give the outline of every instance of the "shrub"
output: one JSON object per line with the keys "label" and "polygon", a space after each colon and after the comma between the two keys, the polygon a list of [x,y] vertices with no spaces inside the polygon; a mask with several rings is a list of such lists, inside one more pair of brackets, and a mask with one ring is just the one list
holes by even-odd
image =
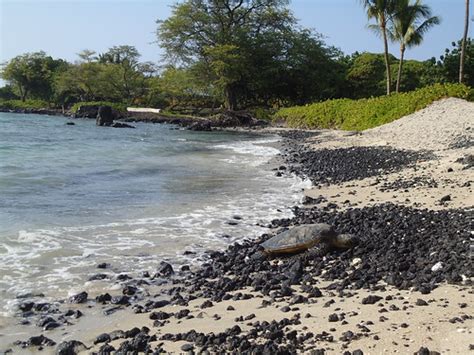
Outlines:
{"label": "shrub", "polygon": [[298,106],[281,109],[274,115],[274,119],[282,119],[291,127],[315,129],[322,128],[336,128],[346,130],[362,130],[388,123],[426,107],[433,102],[446,97],[455,97],[474,100],[473,90],[467,86],[459,84],[436,84],[413,91],[365,99],[354,100],[348,99],[335,99],[303,106]]}
{"label": "shrub", "polygon": [[254,117],[259,120],[271,120],[273,115],[275,112],[275,110],[268,108],[261,107],[257,107],[249,110],[253,117]]}
{"label": "shrub", "polygon": [[27,100],[23,101],[19,100],[3,100],[5,101],[0,101],[0,107],[1,109],[12,110],[35,109],[40,109],[49,108],[49,106],[48,102],[41,100]]}
{"label": "shrub", "polygon": [[118,103],[102,101],[94,101],[90,102],[80,102],[76,103],[71,107],[71,111],[72,113],[76,113],[78,109],[82,106],[109,106],[118,111],[122,112],[126,112],[127,110],[127,105],[122,103]]}

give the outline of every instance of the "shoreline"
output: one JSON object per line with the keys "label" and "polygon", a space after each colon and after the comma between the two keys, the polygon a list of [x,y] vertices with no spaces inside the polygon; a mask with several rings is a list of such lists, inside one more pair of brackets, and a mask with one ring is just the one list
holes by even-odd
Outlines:
{"label": "shoreline", "polygon": [[[433,155],[388,145],[366,144],[375,140],[347,133],[290,131],[285,130],[282,154],[287,160],[288,171],[307,175],[316,185],[308,192],[305,206],[295,208],[295,218],[273,221],[271,235],[263,235],[254,240],[245,240],[232,245],[225,252],[211,252],[209,261],[194,271],[178,271],[159,295],[146,295],[143,300],[133,303],[133,292],[128,300],[133,304],[118,312],[89,321],[93,323],[102,319],[105,325],[75,337],[74,325],[37,333],[50,334],[68,331],[67,340],[80,340],[89,350],[77,344],[77,350],[106,352],[111,350],[130,351],[158,350],[179,353],[206,349],[211,352],[312,352],[316,354],[351,353],[414,353],[424,347],[437,352],[467,353],[472,346],[469,342],[473,332],[472,273],[469,269],[469,214],[472,209],[472,201],[463,197],[472,196],[472,184],[462,186],[472,169],[467,161],[453,162],[471,155],[472,148],[457,148]],[[334,225],[339,232],[351,232],[363,238],[363,244],[352,250],[321,255],[312,251],[285,258],[268,258],[259,254],[259,243],[282,229],[296,225],[323,221]],[[86,312],[89,306],[103,310],[118,306],[103,298],[104,305],[99,301],[88,300],[87,305],[70,303],[65,306],[83,310],[86,316],[77,322],[77,326],[88,319]],[[165,278],[171,277],[167,264],[156,272]],[[441,201],[446,191],[452,192],[449,200]],[[130,286],[124,285],[123,294],[133,291]],[[56,346],[45,346],[45,350],[53,352]],[[421,198],[428,190],[431,196],[427,199]],[[325,133],[336,135],[326,141]],[[423,180],[425,175],[438,184]],[[442,254],[446,250],[453,252],[453,256]],[[14,352],[21,351],[20,347],[13,347]],[[380,194],[380,187],[389,192]]]}
{"label": "shoreline", "polygon": [[[114,122],[119,123],[130,123],[139,122],[157,124],[170,124],[179,126],[184,129],[195,131],[201,131],[238,130],[250,131],[259,130],[272,125],[269,122],[256,119],[245,111],[227,112],[221,112],[219,118],[172,115],[164,115],[159,113],[145,112],[117,112],[114,113]],[[54,116],[59,116],[73,120],[80,119],[84,119],[95,120],[97,115],[97,109],[92,107],[92,113],[87,109],[82,113],[73,113],[69,111],[64,111],[60,109],[21,109],[13,110],[0,108],[0,113],[27,114],[32,114]],[[135,128],[132,126],[125,124],[117,126],[120,128]]]}
{"label": "shoreline", "polygon": [[[15,316],[15,322],[23,321],[27,321],[31,323],[30,325],[23,325],[14,326],[12,331],[19,336],[11,336],[12,330],[7,328],[12,326],[7,317],[0,321],[0,352],[12,347],[12,343],[16,340],[35,334],[39,330],[43,329],[34,325],[41,321],[42,316],[48,315],[58,320],[57,316],[59,315],[61,319],[60,324],[65,318],[61,316],[61,311],[64,311],[64,307],[68,307],[67,299],[46,299],[40,295],[36,298],[34,293],[25,298],[17,299],[19,305],[23,303],[35,302],[35,307],[24,312],[23,316],[19,312]],[[140,270],[129,274],[134,280],[129,280],[126,276],[124,270],[117,269],[115,264],[110,269],[108,264],[105,269],[99,268],[96,270],[97,274],[91,277],[100,276],[105,273],[111,276],[104,280],[96,279],[98,281],[88,282],[94,284],[90,291],[89,287],[81,287],[78,284],[77,290],[85,289],[89,294],[89,299],[96,299],[94,298],[109,291],[113,296],[120,292],[124,284],[128,284],[135,281],[148,282],[149,286],[137,282],[134,286],[138,286],[140,289],[138,299],[134,299],[132,303],[145,300],[146,295],[156,293],[161,291],[163,287],[160,285],[161,281],[166,281],[157,275],[157,280],[153,280],[155,277],[153,270],[149,270],[151,275],[140,281]],[[276,142],[277,137],[273,134],[271,136],[272,139],[267,139],[267,134],[250,135],[255,138],[248,142],[264,147],[280,148],[280,141]],[[276,156],[262,165],[260,169],[265,170],[265,174],[273,175],[281,163]],[[79,304],[78,309],[82,309],[82,313],[87,315],[86,325],[90,319],[100,320],[92,312],[88,311],[89,306],[83,307]],[[188,247],[184,252],[184,257],[198,257],[190,252]],[[177,265],[173,263],[176,274],[180,273],[181,262]],[[84,322],[84,318],[81,318],[77,329],[82,329]],[[66,317],[68,324],[70,321],[74,322],[76,315],[73,315],[72,318]],[[41,310],[37,309],[37,304],[42,304],[46,305]],[[205,262],[200,256],[196,262],[200,264]],[[75,331],[73,327],[66,327],[65,331]],[[262,157],[256,156],[254,161],[260,162]],[[286,210],[286,203],[281,205],[281,210]],[[228,236],[223,236],[222,241],[230,240]],[[250,222],[236,220],[240,224],[243,222],[247,224]],[[57,330],[48,330],[45,334],[54,332]],[[245,221],[247,219],[245,212],[242,215]],[[15,346],[12,348],[17,352],[19,348]],[[277,214],[287,215],[287,212],[282,214],[280,210]],[[191,265],[191,268],[197,268],[197,265]],[[98,310],[99,315],[102,314],[102,310]],[[261,229],[259,225],[254,228]],[[228,154],[233,154],[230,149]],[[260,140],[264,140],[264,143],[260,143]],[[303,193],[300,193],[301,197],[297,199],[301,199]],[[275,142],[273,142],[273,137],[275,137]],[[143,290],[139,287],[143,285]],[[4,345],[9,345],[6,349]],[[42,292],[36,292],[37,295]],[[26,351],[25,348],[20,351]],[[268,218],[267,222],[271,222]],[[225,245],[229,245],[228,241]],[[119,283],[115,283],[118,279]],[[153,284],[157,281],[157,285]],[[168,262],[173,262],[167,259]],[[58,339],[53,335],[56,340]],[[187,265],[190,263],[184,263]],[[52,327],[48,329],[54,329]],[[275,177],[275,179],[280,179]]]}

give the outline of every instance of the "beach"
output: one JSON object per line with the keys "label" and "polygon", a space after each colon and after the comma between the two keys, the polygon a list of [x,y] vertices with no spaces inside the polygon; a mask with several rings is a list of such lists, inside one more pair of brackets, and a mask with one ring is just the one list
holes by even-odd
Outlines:
{"label": "beach", "polygon": [[[473,157],[474,104],[458,99],[446,99],[387,125],[361,132],[347,132],[331,130],[312,131],[270,130],[283,136],[278,160],[272,163],[272,174],[281,177],[297,176],[312,182],[312,186],[305,189],[301,205],[292,206],[292,216],[273,220],[265,226],[269,231],[256,237],[241,238],[226,249],[205,252],[202,263],[189,266],[163,262],[152,272],[146,269],[140,274],[115,273],[112,265],[98,265],[97,275],[106,274],[106,279],[98,277],[90,291],[43,305],[32,296],[18,302],[17,322],[28,321],[31,325],[17,325],[8,337],[0,337],[3,351],[10,349],[15,353],[34,352],[41,348],[43,353],[161,353],[272,353],[351,354],[410,353],[425,354],[448,353],[456,354],[467,353],[473,349],[472,214],[474,204]],[[328,223],[339,233],[350,233],[360,238],[360,244],[348,250],[320,250],[316,247],[296,255],[271,257],[263,253],[260,244],[280,232],[297,226],[312,223]]]}

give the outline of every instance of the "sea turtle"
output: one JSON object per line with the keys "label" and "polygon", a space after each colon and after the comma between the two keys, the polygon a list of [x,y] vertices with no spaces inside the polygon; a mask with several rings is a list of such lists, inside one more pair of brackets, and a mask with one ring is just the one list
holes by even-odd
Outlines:
{"label": "sea turtle", "polygon": [[349,249],[358,244],[357,238],[349,234],[337,234],[331,226],[327,224],[308,224],[294,227],[271,238],[261,244],[266,254],[291,254],[307,250],[319,244],[325,248]]}

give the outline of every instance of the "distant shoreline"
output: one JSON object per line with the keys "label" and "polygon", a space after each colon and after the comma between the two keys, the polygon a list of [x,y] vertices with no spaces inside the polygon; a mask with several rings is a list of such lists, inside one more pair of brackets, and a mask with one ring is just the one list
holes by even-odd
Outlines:
{"label": "distant shoreline", "polygon": [[[256,120],[254,125],[242,124],[233,125],[203,117],[191,117],[189,116],[183,117],[150,112],[126,112],[125,116],[117,118],[116,121],[121,122],[140,122],[158,124],[172,124],[195,131],[206,131],[228,129],[239,129],[256,130],[266,126],[265,122]],[[0,112],[18,114],[32,114],[56,116],[61,116],[72,120],[79,119],[95,119],[95,117],[78,117],[72,112],[65,112],[59,109],[16,109],[18,110],[4,109],[0,108]]]}

